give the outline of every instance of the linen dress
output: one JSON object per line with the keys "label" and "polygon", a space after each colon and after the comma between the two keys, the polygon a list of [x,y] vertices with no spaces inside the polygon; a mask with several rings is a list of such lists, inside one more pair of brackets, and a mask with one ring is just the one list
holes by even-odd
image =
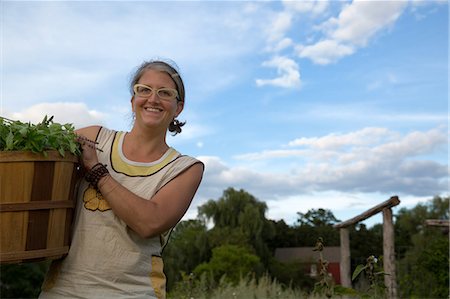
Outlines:
{"label": "linen dress", "polygon": [[[159,236],[147,239],[141,238],[113,213],[105,199],[83,179],[78,189],[76,214],[71,245],[68,255],[64,259],[53,262],[42,287],[42,291],[39,298],[43,299],[62,298],[81,298],[85,299],[106,298],[155,298],[160,299],[165,297],[165,288],[166,278],[163,271],[162,251],[167,242],[172,229]],[[122,148],[125,132],[117,132],[105,128],[101,128],[97,137],[98,147],[104,150],[98,156],[100,163],[106,164],[111,176],[121,184],[139,196],[150,200],[157,191],[192,165],[202,162],[194,158],[182,155],[171,147],[160,159],[151,163],[134,162],[127,159],[122,152]]]}

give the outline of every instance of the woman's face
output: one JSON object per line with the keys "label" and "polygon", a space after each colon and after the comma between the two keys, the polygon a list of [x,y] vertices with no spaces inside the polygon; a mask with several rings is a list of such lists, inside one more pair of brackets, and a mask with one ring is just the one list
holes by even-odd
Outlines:
{"label": "woman's face", "polygon": [[173,119],[179,115],[183,109],[183,103],[178,101],[176,98],[172,99],[164,99],[159,96],[156,91],[161,88],[165,88],[176,89],[176,85],[170,76],[170,75],[164,72],[155,70],[146,70],[137,83],[150,87],[153,91],[149,96],[140,96],[136,94],[131,99],[133,112],[135,113],[137,123],[146,127],[158,128],[166,130]]}

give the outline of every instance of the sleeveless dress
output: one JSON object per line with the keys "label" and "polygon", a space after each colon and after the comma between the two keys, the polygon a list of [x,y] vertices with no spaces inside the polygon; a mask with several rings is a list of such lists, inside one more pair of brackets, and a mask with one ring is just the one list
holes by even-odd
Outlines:
{"label": "sleeveless dress", "polygon": [[[105,199],[83,179],[80,184],[77,197],[78,201],[71,245],[68,256],[61,260],[53,261],[42,287],[42,291],[39,298],[43,299],[62,298],[81,298],[85,299],[106,298],[165,298],[165,286],[166,278],[163,270],[162,251],[167,243],[171,230],[159,236],[147,239],[141,238],[113,213]],[[197,163],[203,163],[194,158],[180,154],[172,147],[157,161],[150,163],[143,163],[131,161],[124,156],[122,149],[123,140],[126,133],[113,131],[102,127],[96,139],[98,146],[104,151],[98,153],[99,162],[106,164],[111,176],[121,184],[139,196],[150,200],[156,192],[169,182],[191,166]]]}

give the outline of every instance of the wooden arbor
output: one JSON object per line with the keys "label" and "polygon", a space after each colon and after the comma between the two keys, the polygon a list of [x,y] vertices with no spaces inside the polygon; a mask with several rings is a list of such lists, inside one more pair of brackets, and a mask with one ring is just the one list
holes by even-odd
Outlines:
{"label": "wooden arbor", "polygon": [[385,275],[385,284],[387,288],[387,294],[388,298],[397,298],[396,274],[395,261],[394,238],[394,228],[393,223],[392,208],[400,203],[398,196],[392,196],[390,199],[372,208],[361,214],[346,221],[334,225],[334,227],[340,229],[341,261],[340,268],[341,284],[346,287],[351,287],[350,260],[350,244],[348,227],[366,219],[380,212],[383,212],[383,262],[384,272],[389,273],[389,275]]}

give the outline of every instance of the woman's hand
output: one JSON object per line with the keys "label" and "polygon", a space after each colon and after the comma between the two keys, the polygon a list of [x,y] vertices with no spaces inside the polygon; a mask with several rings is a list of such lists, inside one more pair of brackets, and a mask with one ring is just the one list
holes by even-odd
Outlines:
{"label": "woman's hand", "polygon": [[82,152],[82,163],[86,170],[89,171],[94,165],[98,163],[98,159],[96,146],[97,142],[93,141],[82,135],[78,135],[77,141],[80,143]]}

